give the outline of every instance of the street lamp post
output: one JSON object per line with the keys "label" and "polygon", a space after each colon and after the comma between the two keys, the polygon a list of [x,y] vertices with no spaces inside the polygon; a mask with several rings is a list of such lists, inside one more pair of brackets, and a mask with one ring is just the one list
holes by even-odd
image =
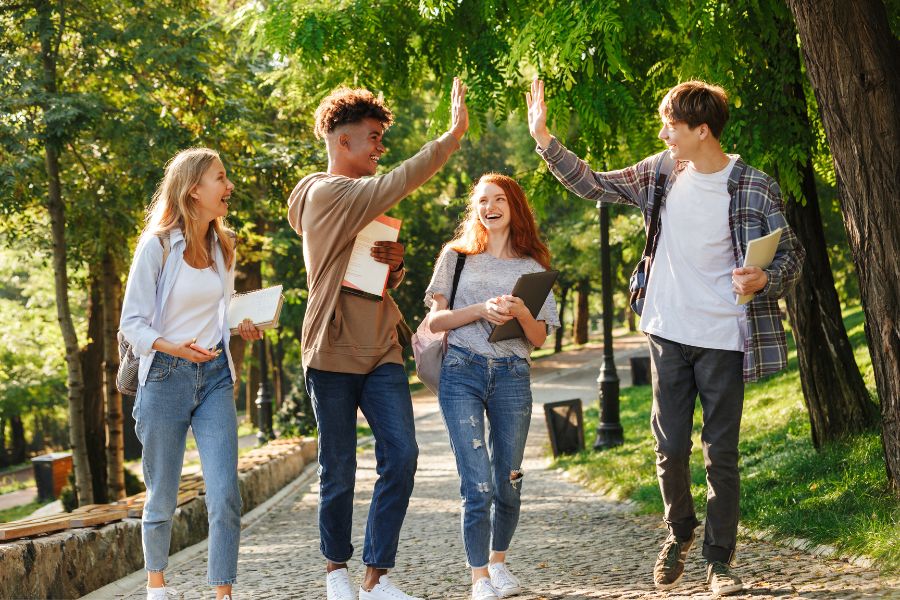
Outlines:
{"label": "street lamp post", "polygon": [[597,436],[593,446],[594,450],[603,450],[624,444],[623,431],[619,416],[619,381],[614,360],[612,333],[612,320],[613,312],[609,236],[609,207],[598,201],[597,206],[599,211],[601,247],[601,271],[603,326],[603,359],[598,378],[598,400],[600,407],[600,417],[597,429]]}
{"label": "street lamp post", "polygon": [[273,419],[272,408],[272,398],[269,386],[267,359],[265,345],[265,338],[259,340],[257,345],[259,356],[259,360],[260,378],[258,391],[255,404],[257,408],[258,424],[257,440],[260,446],[275,438],[272,423]]}

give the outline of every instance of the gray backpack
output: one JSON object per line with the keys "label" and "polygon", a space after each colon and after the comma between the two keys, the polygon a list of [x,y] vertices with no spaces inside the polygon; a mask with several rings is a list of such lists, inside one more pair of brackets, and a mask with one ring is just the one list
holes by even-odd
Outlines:
{"label": "gray backpack", "polygon": [[[121,394],[135,396],[137,392],[138,384],[139,357],[134,354],[133,347],[125,338],[120,329],[117,334],[119,361],[119,366],[116,377],[116,387]],[[170,252],[170,239],[167,231],[158,237],[163,248],[162,264],[160,270],[160,275]]]}

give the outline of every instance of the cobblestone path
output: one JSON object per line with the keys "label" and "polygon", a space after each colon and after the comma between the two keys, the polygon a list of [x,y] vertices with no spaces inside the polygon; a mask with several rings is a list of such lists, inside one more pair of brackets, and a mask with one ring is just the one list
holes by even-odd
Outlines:
{"label": "cobblestone path", "polygon": [[[596,396],[596,370],[589,364],[563,361],[536,368],[534,389],[536,402],[524,469],[523,508],[519,527],[507,560],[512,571],[522,579],[526,591],[521,600],[692,598],[709,598],[698,544],[692,549],[681,586],[667,594],[652,588],[651,574],[658,548],[665,535],[659,516],[635,515],[627,505],[611,501],[567,479],[563,474],[548,469],[545,454],[547,436],[539,403],[578,396],[591,403]],[[459,529],[460,506],[457,478],[448,440],[434,401],[417,401],[417,436],[420,448],[420,460],[414,493],[402,535],[397,567],[391,576],[404,591],[430,599],[468,599],[469,583]],[[313,476],[305,486],[285,498],[243,532],[238,580],[236,599],[324,599],[324,564],[319,552],[316,518],[317,486]],[[877,571],[863,569],[835,560],[826,560],[771,544],[742,539],[739,546],[736,568],[750,589],[736,598],[833,600],[857,598],[900,598],[900,580],[880,578]],[[375,478],[374,454],[370,448],[360,453],[353,542],[358,551],[349,568],[356,583],[364,571],[359,559],[370,494]],[[196,558],[172,566],[167,574],[170,584],[190,599],[214,597],[205,583],[205,553]],[[142,600],[142,589],[137,588],[123,597]]]}

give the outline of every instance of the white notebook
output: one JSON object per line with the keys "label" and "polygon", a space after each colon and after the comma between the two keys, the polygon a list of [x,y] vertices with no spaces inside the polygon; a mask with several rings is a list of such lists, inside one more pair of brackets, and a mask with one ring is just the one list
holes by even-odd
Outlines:
{"label": "white notebook", "polygon": [[[772,262],[776,253],[782,232],[782,228],[778,228],[767,235],[750,241],[747,246],[744,263],[743,267],[758,267],[765,270]],[[735,303],[739,305],[749,303],[755,296],[755,294],[737,296]]]}
{"label": "white notebook", "polygon": [[228,326],[232,334],[237,333],[238,326],[244,319],[249,318],[257,328],[263,330],[275,328],[278,326],[278,320],[283,302],[282,285],[273,286],[249,292],[232,295],[228,310]]}

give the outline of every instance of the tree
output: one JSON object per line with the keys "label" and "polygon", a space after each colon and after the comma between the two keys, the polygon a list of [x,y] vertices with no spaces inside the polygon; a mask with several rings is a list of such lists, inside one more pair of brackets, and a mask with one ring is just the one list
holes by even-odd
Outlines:
{"label": "tree", "polygon": [[841,201],[850,243],[860,282],[860,292],[866,317],[866,332],[881,404],[882,434],[888,478],[896,494],[900,497],[900,262],[892,259],[900,249],[900,213],[897,209],[900,181],[897,176],[900,153],[895,134],[900,128],[900,42],[892,32],[885,4],[880,0],[861,0],[849,3],[835,1],[787,0],[798,28],[806,69],[818,102],[838,178],[842,183]]}

